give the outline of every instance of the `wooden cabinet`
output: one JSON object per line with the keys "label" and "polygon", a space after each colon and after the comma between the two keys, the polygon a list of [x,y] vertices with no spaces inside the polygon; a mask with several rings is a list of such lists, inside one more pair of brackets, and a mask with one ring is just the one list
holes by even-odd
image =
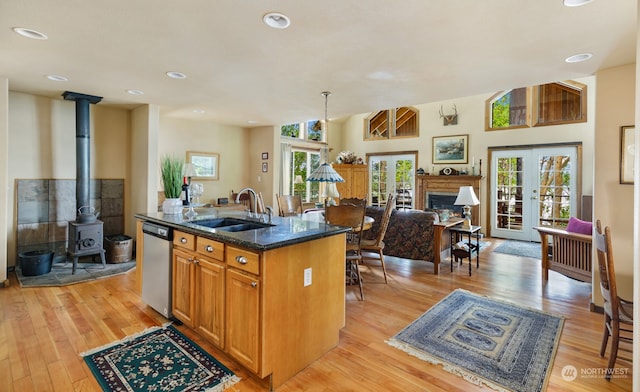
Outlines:
{"label": "wooden cabinet", "polygon": [[271,376],[270,381],[274,389],[338,344],[340,329],[344,327],[345,319],[344,257],[345,247],[345,233],[264,251],[250,250],[174,230],[172,306],[173,315],[260,378]]}
{"label": "wooden cabinet", "polygon": [[194,236],[183,232],[174,231],[172,303],[172,312],[175,317],[191,328],[197,330],[204,337],[219,348],[224,349],[225,283],[224,244],[208,239]]}
{"label": "wooden cabinet", "polygon": [[250,251],[227,245],[226,258],[228,268],[227,275],[227,312],[226,316],[227,326],[227,351],[247,368],[256,373],[260,372],[260,353],[262,340],[260,333],[260,327],[261,323],[260,314],[261,282],[259,277],[260,255]]}
{"label": "wooden cabinet", "polygon": [[361,199],[364,198],[368,198],[368,187],[369,183],[368,178],[368,165],[346,164],[335,164],[331,166],[344,178],[345,182],[340,183],[336,183],[337,188],[341,198],[345,198],[356,197]]}
{"label": "wooden cabinet", "polygon": [[259,277],[239,272],[229,267],[227,274],[227,333],[226,340],[228,353],[254,373],[260,373],[260,351],[261,347],[260,322],[260,294],[261,286]]}
{"label": "wooden cabinet", "polygon": [[175,247],[173,251],[172,262],[173,283],[172,286],[172,315],[191,328],[195,327],[195,269],[196,265],[194,262],[195,258],[193,252],[186,252]]}

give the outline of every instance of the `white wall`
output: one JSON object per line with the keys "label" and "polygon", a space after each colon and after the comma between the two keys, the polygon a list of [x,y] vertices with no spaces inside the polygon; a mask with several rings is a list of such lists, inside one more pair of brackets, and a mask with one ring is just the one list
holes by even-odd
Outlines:
{"label": "white wall", "polygon": [[9,127],[8,123],[9,119],[8,106],[9,97],[8,88],[9,84],[8,79],[0,77],[0,184],[6,184],[6,186],[0,188],[0,284],[4,284],[7,279],[8,254],[7,250],[8,240],[14,238],[11,221],[9,218],[9,211],[10,207],[9,200],[11,193],[12,186],[10,184],[8,168],[9,158]]}
{"label": "white wall", "polygon": [[[489,147],[526,145],[548,143],[576,142],[581,141],[583,148],[583,164],[582,191],[584,195],[593,195],[593,165],[596,93],[595,76],[575,80],[586,85],[588,93],[588,113],[587,122],[557,126],[549,126],[499,131],[484,131],[485,115],[485,101],[497,92],[414,106],[419,112],[419,137],[385,140],[364,141],[364,122],[369,113],[352,116],[343,121],[339,134],[332,134],[339,142],[334,143],[333,136],[330,140],[334,149],[330,155],[333,160],[341,150],[350,150],[364,158],[366,153],[418,150],[418,166],[428,172],[432,172],[432,137],[465,134],[469,135],[469,160],[475,156],[476,166],[482,158],[482,175],[486,176],[488,167],[487,152]],[[442,105],[445,113],[451,112],[455,103],[458,113],[458,125],[444,126],[439,111]],[[460,168],[466,167],[471,173],[471,164],[463,165],[434,165],[437,172],[445,166]],[[480,200],[486,198],[487,182],[485,178],[481,185]],[[481,217],[487,217],[485,202],[481,206]]]}
{"label": "white wall", "polygon": [[[634,249],[633,222],[633,204],[634,186],[619,184],[620,156],[620,127],[635,124],[635,64],[607,69],[597,73],[597,90],[596,129],[595,142],[597,147],[595,153],[595,167],[594,220],[600,219],[603,225],[612,228],[612,245],[614,249],[618,289],[621,296],[631,299],[633,286],[633,253]],[[599,280],[595,279],[593,289],[593,302],[601,306],[602,300],[598,284]]]}
{"label": "white wall", "polygon": [[[201,202],[211,202],[220,197],[229,197],[231,190],[238,191],[243,187],[249,186],[251,182],[251,159],[255,154],[251,154],[249,130],[241,127],[223,125],[207,121],[199,121],[179,119],[161,115],[158,139],[158,156],[155,169],[159,174],[159,158],[166,154],[172,154],[186,158],[187,151],[211,152],[220,154],[219,167],[219,180],[214,181],[210,180],[198,181],[204,183],[204,194],[201,198]],[[162,191],[162,184],[158,175],[157,191]]]}

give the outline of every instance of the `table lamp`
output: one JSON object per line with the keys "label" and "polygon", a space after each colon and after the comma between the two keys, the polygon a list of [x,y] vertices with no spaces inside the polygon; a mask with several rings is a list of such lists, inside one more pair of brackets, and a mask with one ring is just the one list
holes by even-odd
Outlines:
{"label": "table lamp", "polygon": [[462,228],[467,229],[471,229],[471,206],[475,206],[480,204],[480,202],[476,196],[474,190],[472,186],[463,186],[459,188],[459,192],[455,201],[453,205],[463,205],[463,209],[464,219],[463,223]]}

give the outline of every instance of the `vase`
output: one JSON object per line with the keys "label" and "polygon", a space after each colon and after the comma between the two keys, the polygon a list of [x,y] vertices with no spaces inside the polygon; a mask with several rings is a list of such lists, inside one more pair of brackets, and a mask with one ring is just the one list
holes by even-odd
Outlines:
{"label": "vase", "polygon": [[178,214],[182,212],[183,208],[182,200],[179,198],[168,198],[163,201],[162,206],[162,210],[164,214]]}

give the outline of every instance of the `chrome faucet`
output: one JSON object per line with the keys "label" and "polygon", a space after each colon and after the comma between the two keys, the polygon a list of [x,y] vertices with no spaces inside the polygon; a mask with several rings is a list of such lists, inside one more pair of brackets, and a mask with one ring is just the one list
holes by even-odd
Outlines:
{"label": "chrome faucet", "polygon": [[240,202],[240,195],[245,192],[251,193],[253,196],[253,209],[248,212],[248,216],[249,218],[253,218],[254,217],[253,213],[255,213],[256,218],[258,216],[257,207],[257,194],[252,188],[246,187],[248,188],[244,188],[238,192],[236,198],[235,202],[238,203]]}

